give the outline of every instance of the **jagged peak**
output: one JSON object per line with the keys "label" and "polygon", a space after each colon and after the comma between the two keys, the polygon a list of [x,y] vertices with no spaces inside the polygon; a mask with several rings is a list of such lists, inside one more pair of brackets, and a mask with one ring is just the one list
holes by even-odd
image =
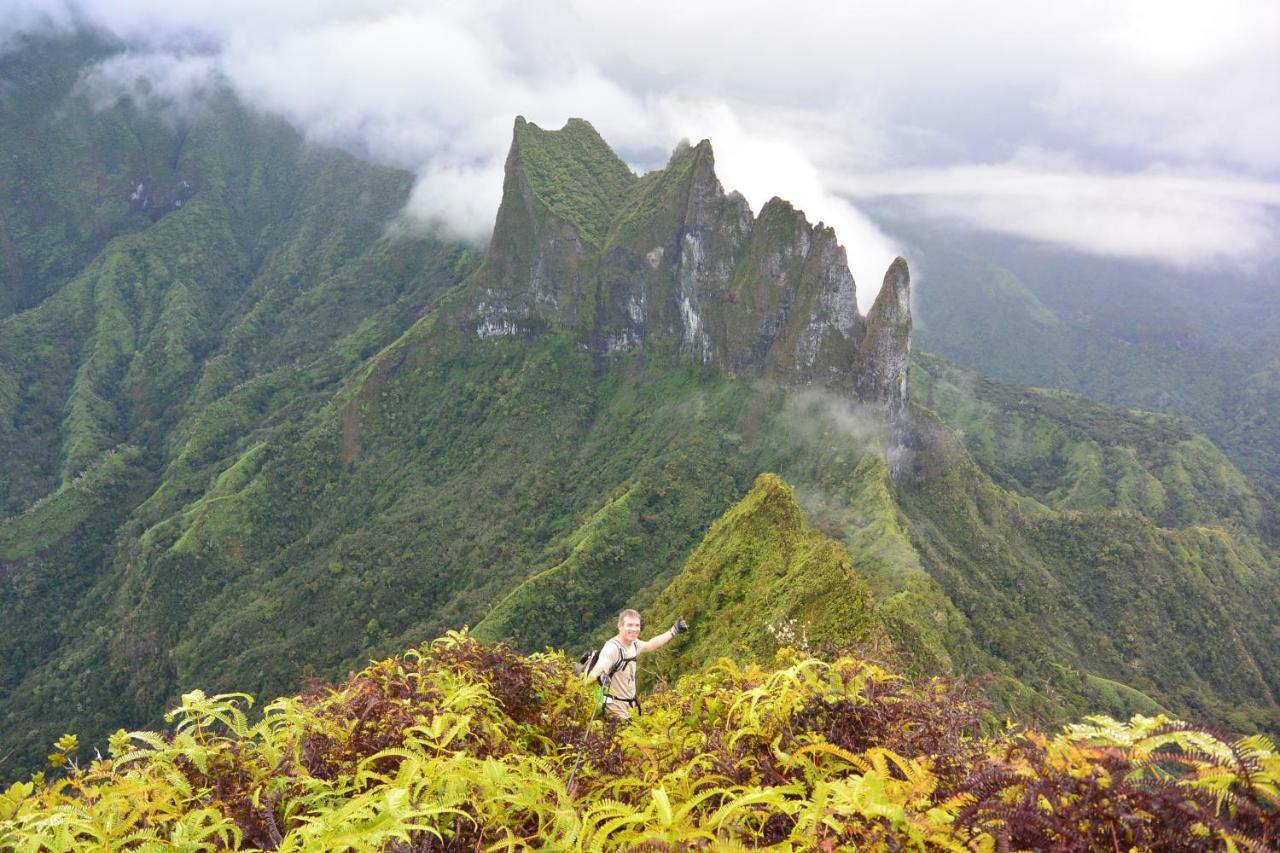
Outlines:
{"label": "jagged peak", "polygon": [[767,227],[772,223],[778,222],[796,226],[808,233],[818,234],[823,231],[830,231],[820,221],[815,225],[810,223],[804,210],[796,206],[792,202],[775,195],[768,200],[755,218],[756,227]]}
{"label": "jagged peak", "polygon": [[759,475],[751,488],[744,497],[721,516],[707,533],[708,540],[739,534],[744,527],[753,528],[763,526],[771,531],[772,535],[787,537],[805,535],[809,529],[805,514],[798,501],[793,487],[775,473],[766,472]]}
{"label": "jagged peak", "polygon": [[[901,377],[910,325],[905,261],[892,266],[888,289],[878,299],[879,331],[867,342],[868,321],[858,312],[855,284],[834,229],[820,221],[815,224],[792,202],[774,195],[756,216],[739,193],[726,193],[715,173],[712,142],[679,142],[665,167],[636,177],[586,121],[572,118],[558,131],[546,131],[518,116],[502,205],[487,259],[474,281],[475,330],[481,337],[529,334],[546,325],[574,325],[588,347],[603,354],[633,349],[658,336],[680,341],[681,351],[701,363],[721,362],[737,373],[762,375],[795,385],[817,384],[853,391],[865,400],[900,409],[906,386]],[[859,370],[876,374],[858,378]]]}
{"label": "jagged peak", "polygon": [[714,151],[710,140],[704,139],[693,145],[685,138],[676,146],[664,167],[658,172],[669,174],[688,174],[698,180],[714,182],[719,191],[723,192],[715,173],[715,160]]}
{"label": "jagged peak", "polygon": [[905,257],[897,256],[887,270],[881,288],[874,303],[867,316],[868,323],[910,321],[910,278],[908,265]]}
{"label": "jagged peak", "polygon": [[668,160],[668,166],[673,162],[684,157],[694,155],[711,157],[714,162],[714,151],[711,141],[705,137],[695,145],[687,138],[682,138],[675,146]]}
{"label": "jagged peak", "polygon": [[507,183],[504,194],[528,191],[549,211],[575,228],[587,242],[599,245],[611,222],[638,178],[589,122],[580,118],[569,118],[559,130],[546,130],[518,115],[514,121],[512,147],[507,162]]}
{"label": "jagged peak", "polygon": [[714,171],[714,155],[710,141],[705,139],[693,146],[686,138],[677,144],[664,167],[646,173],[636,181],[612,225],[605,245],[610,245],[638,230],[646,229],[655,216],[659,217],[679,211],[688,216],[692,208],[726,199],[749,212],[750,208],[739,193],[725,193]]}
{"label": "jagged peak", "polygon": [[715,161],[714,152],[710,141],[704,138],[695,145],[689,144],[688,140],[683,140],[674,150],[662,172],[673,175],[688,175],[693,180],[699,182],[714,183],[718,193],[723,192],[715,172]]}
{"label": "jagged peak", "polygon": [[891,264],[886,272],[882,286],[866,319],[866,333],[860,348],[861,366],[856,378],[857,391],[862,399],[884,406],[897,426],[905,424],[908,387],[912,320],[910,308],[910,278],[906,260],[899,255]]}
{"label": "jagged peak", "polygon": [[787,200],[775,195],[769,199],[761,209],[757,219],[763,219],[767,216],[788,215],[788,216],[797,214],[807,223],[804,213]]}
{"label": "jagged peak", "polygon": [[660,622],[682,614],[703,627],[681,647],[681,653],[695,660],[713,660],[739,644],[765,657],[785,643],[777,630],[802,624],[804,633],[817,641],[856,637],[882,638],[871,590],[857,573],[847,550],[839,543],[813,528],[796,498],[795,490],[774,473],[761,474],[750,491],[716,521],[687,561],[685,567],[653,604],[651,611]]}
{"label": "jagged peak", "polygon": [[775,195],[767,201],[754,218],[752,225],[753,235],[753,245],[756,251],[781,251],[788,255],[795,251],[802,256],[808,252],[810,242],[808,236],[812,229],[804,213],[787,200]]}
{"label": "jagged peak", "polygon": [[796,497],[794,487],[775,473],[766,472],[760,474],[740,504],[745,509],[756,511],[767,508],[775,512],[781,512],[788,516],[793,516],[798,520],[802,520],[802,512]]}
{"label": "jagged peak", "polygon": [[811,235],[815,241],[838,241],[835,229],[821,220],[811,224],[804,210],[787,200],[775,195],[768,200],[755,218],[756,227],[767,227],[774,222],[783,222],[796,225]]}
{"label": "jagged peak", "polygon": [[596,142],[601,146],[612,152],[611,148],[598,131],[588,120],[577,117],[569,117],[559,129],[552,129],[544,128],[522,115],[517,115],[514,121],[513,130],[514,139],[518,142],[529,133],[534,133],[552,137],[579,134]]}

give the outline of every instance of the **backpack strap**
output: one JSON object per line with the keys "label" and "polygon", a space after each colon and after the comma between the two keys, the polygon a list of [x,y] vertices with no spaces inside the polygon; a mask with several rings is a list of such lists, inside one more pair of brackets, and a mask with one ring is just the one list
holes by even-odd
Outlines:
{"label": "backpack strap", "polygon": [[[615,636],[608,641],[613,643],[619,648],[619,660],[602,677],[602,681],[611,681],[614,675],[627,664],[635,662],[638,656],[634,656],[629,658],[625,656],[625,649]],[[607,687],[602,693],[606,701],[610,700],[625,703],[635,708],[638,714],[643,714],[638,697],[624,698],[614,696],[608,692]]]}
{"label": "backpack strap", "polygon": [[619,650],[619,660],[612,666],[607,674],[610,679],[627,664],[635,661],[637,656],[626,657],[624,648],[615,636],[608,641],[616,645]]}

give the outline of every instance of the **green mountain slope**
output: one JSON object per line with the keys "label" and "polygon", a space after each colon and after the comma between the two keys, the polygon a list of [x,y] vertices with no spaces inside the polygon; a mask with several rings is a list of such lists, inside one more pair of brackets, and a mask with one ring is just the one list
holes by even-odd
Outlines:
{"label": "green mountain slope", "polygon": [[[75,84],[85,62],[113,49],[92,36],[65,42],[34,41],[3,57],[7,87],[0,122],[18,129],[2,145],[15,180],[0,182],[7,192],[2,221],[16,253],[2,284],[11,312],[0,318],[0,504],[10,517],[0,521],[0,600],[6,629],[0,633],[0,690],[7,704],[61,707],[69,717],[90,712],[83,701],[40,689],[23,697],[30,677],[74,646],[70,639],[104,624],[104,601],[121,586],[121,547],[133,542],[154,521],[207,491],[228,488],[222,474],[267,435],[279,434],[328,399],[339,380],[411,324],[435,293],[458,282],[475,265],[470,250],[423,237],[386,238],[384,230],[407,196],[412,177],[308,146],[287,125],[251,115],[225,93],[208,97],[190,123],[179,126],[127,99],[99,110]],[[154,654],[153,638],[119,652],[127,669]],[[28,263],[31,257],[54,258],[41,247],[60,240],[66,245],[57,265]],[[76,671],[96,671],[104,657],[77,657]],[[160,204],[163,185],[185,185],[181,196]]]}
{"label": "green mountain slope", "polygon": [[[54,84],[11,88],[4,119],[17,123],[42,104],[48,137],[17,134],[14,149],[38,151],[45,170],[65,179],[64,159],[86,169],[77,156],[83,137],[106,132],[156,139],[141,147],[163,147],[172,180],[186,187],[182,199],[137,203],[134,182],[155,182],[156,163],[124,160],[114,172],[91,160],[91,180],[115,193],[113,215],[120,220],[120,236],[93,235],[77,251],[84,265],[72,275],[48,273],[5,282],[6,292],[27,297],[48,292],[27,310],[4,319],[0,345],[0,504],[13,513],[69,480],[106,450],[127,439],[151,449],[186,427],[181,419],[258,375],[314,360],[363,323],[405,325],[433,288],[454,284],[467,269],[464,250],[427,240],[381,240],[389,220],[401,209],[411,183],[410,175],[363,164],[341,153],[310,148],[284,124],[250,116],[226,94],[211,97],[191,126],[175,128],[125,100],[99,113],[64,74]],[[44,62],[41,44],[5,58],[17,68]],[[387,338],[370,327],[360,355],[367,356]],[[26,215],[40,207],[15,198],[5,208]],[[31,235],[13,242],[44,255]],[[55,189],[36,186],[31,194],[58,199]],[[125,155],[100,149],[103,159],[114,164]]]}
{"label": "green mountain slope", "polygon": [[[745,590],[787,590],[792,606],[754,611],[838,644],[864,636],[864,603],[911,672],[994,673],[991,691],[1007,711],[1044,717],[1162,707],[1244,727],[1262,726],[1277,708],[1280,642],[1272,622],[1280,566],[1267,541],[1272,505],[1202,436],[1181,422],[987,381],[933,358],[918,357],[908,383],[911,324],[906,263],[892,266],[872,312],[862,317],[836,234],[778,199],[756,215],[718,184],[710,143],[679,147],[663,171],[634,177],[584,121],[551,132],[517,121],[495,236],[483,254],[425,236],[388,235],[412,177],[305,144],[284,125],[248,113],[225,93],[212,95],[189,127],[170,132],[173,177],[192,192],[161,215],[125,208],[119,225],[76,243],[80,267],[27,286],[0,325],[0,462],[7,514],[0,524],[0,732],[15,766],[35,766],[63,730],[95,738],[116,727],[150,724],[187,689],[290,692],[304,676],[337,677],[373,654],[396,651],[465,624],[526,649],[583,644],[607,631],[622,605],[746,620]],[[96,112],[82,104],[59,119],[89,128],[131,120],[127,103]],[[719,631],[708,633],[706,655],[733,643]],[[763,643],[764,621],[752,621],[739,636]]]}
{"label": "green mountain slope", "polygon": [[[1053,685],[1061,677],[1086,686],[1093,678],[1124,682],[1183,710],[1221,719],[1233,713],[1223,696],[1234,695],[1240,707],[1271,707],[1277,694],[1268,661],[1278,637],[1264,611],[1277,593],[1276,558],[1261,534],[1274,524],[1273,509],[1219,451],[1181,420],[1095,404],[1066,394],[1005,386],[932,357],[920,356],[913,376],[918,394],[958,436],[937,442],[915,460],[916,474],[898,493],[927,569],[971,620],[980,646],[1014,665],[1022,681]],[[1266,713],[1253,715],[1253,724],[1269,725]],[[1233,724],[1249,725],[1243,710]]]}
{"label": "green mountain slope", "polygon": [[847,550],[839,543],[814,531],[807,522],[791,488],[775,475],[762,474],[745,497],[712,526],[679,575],[654,602],[651,622],[662,626],[682,614],[699,628],[678,646],[675,656],[696,666],[710,663],[723,656],[769,661],[780,646],[834,647],[862,644],[870,645],[883,634],[875,618],[873,597],[865,581],[855,570]]}
{"label": "green mountain slope", "polygon": [[1008,386],[924,353],[916,359],[915,386],[922,403],[936,412],[962,439],[966,449],[997,483],[1056,509],[1096,509],[1112,507],[1134,509],[1164,526],[1184,527],[1230,520],[1255,532],[1266,523],[1270,508],[1229,460],[1185,419],[1097,404],[1065,392]]}
{"label": "green mountain slope", "polygon": [[1182,415],[1213,440],[1247,474],[1274,482],[1280,477],[1280,428],[1274,414],[1280,401],[1280,310],[1275,283],[1280,272],[1274,264],[1248,274],[1232,269],[1187,272],[1152,264],[1103,260],[989,238],[903,225],[921,249],[928,276],[916,295],[921,322],[917,341],[924,348],[1006,382],[1067,389],[1103,402]]}
{"label": "green mountain slope", "polygon": [[171,210],[179,184],[172,159],[177,134],[160,117],[127,103],[97,115],[88,97],[68,101],[67,94],[75,87],[87,63],[103,58],[119,48],[97,36],[83,35],[65,39],[30,38],[0,53],[0,77],[6,84],[0,97],[0,211],[0,318],[37,304],[77,276],[112,237],[144,229],[162,207]]}

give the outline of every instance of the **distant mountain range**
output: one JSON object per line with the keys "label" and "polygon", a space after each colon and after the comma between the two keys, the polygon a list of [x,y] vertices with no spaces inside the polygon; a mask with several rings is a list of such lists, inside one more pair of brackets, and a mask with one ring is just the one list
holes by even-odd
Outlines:
{"label": "distant mountain range", "polygon": [[926,275],[914,294],[919,317],[916,340],[924,348],[1004,381],[1076,391],[1099,401],[1184,416],[1208,435],[1241,469],[1273,489],[1280,472],[1280,330],[1280,265],[1244,270],[1225,265],[1211,270],[1184,270],[1148,262],[1100,259],[1035,244],[888,218],[914,249]]}
{"label": "distant mountain range", "polygon": [[[0,773],[36,766],[64,730],[92,739],[116,728],[150,724],[186,689],[289,693],[306,676],[331,677],[464,624],[527,649],[597,640],[624,604],[696,619],[695,639],[670,666],[694,668],[719,653],[769,654],[787,630],[833,647],[877,648],[911,672],[993,673],[987,692],[1004,712],[1050,721],[1093,711],[1169,710],[1245,730],[1273,726],[1280,692],[1280,566],[1266,452],[1249,455],[1246,435],[1230,458],[1186,419],[1102,405],[1067,393],[1008,385],[910,347],[913,334],[944,354],[1017,382],[1067,359],[1082,334],[1101,336],[1063,385],[1079,389],[1089,359],[1114,362],[1123,346],[981,263],[947,268],[933,251],[913,333],[907,263],[893,264],[868,315],[861,316],[838,236],[777,198],[756,214],[717,182],[710,143],[677,147],[667,168],[637,177],[581,119],[552,132],[517,119],[494,236],[485,250],[395,226],[413,176],[306,143],[289,127],[214,92],[179,122],[126,100],[96,108],[76,86],[84,69],[119,46],[88,36],[25,43],[0,59],[0,531],[0,739],[12,753]],[[1138,340],[1131,350],[1170,384],[1178,371]]]}

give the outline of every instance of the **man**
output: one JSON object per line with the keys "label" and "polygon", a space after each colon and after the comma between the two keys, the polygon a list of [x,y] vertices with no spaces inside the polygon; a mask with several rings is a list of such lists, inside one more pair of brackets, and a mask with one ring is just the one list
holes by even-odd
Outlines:
{"label": "man", "polygon": [[655,651],[689,628],[682,617],[667,631],[648,640],[638,640],[643,624],[639,613],[632,609],[625,609],[618,615],[618,635],[606,642],[595,663],[585,677],[589,680],[600,680],[605,692],[604,709],[616,719],[625,720],[629,718],[633,706],[639,712],[639,705],[636,695],[636,659],[639,654]]}

